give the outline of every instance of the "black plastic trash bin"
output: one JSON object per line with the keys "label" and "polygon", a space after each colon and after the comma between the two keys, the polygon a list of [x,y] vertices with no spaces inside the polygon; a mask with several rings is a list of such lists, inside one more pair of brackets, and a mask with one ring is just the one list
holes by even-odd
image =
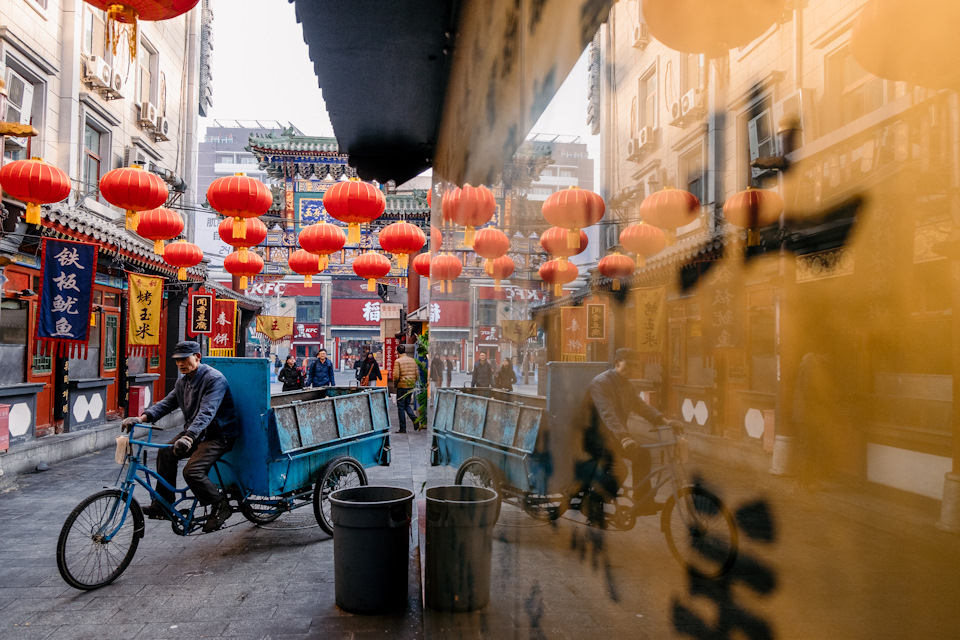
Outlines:
{"label": "black plastic trash bin", "polygon": [[430,488],[426,492],[425,602],[428,606],[442,611],[465,612],[483,608],[489,602],[492,541],[492,529],[497,520],[498,497],[496,492],[487,488],[455,485]]}
{"label": "black plastic trash bin", "polygon": [[339,490],[330,494],[331,516],[334,526],[334,552],[336,604],[342,608],[353,613],[375,614],[406,610],[407,605],[409,545],[413,492],[404,488],[380,486],[363,486]]}

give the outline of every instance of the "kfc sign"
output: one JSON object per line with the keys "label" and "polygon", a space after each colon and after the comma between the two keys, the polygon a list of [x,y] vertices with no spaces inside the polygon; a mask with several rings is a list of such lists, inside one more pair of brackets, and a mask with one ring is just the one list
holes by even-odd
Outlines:
{"label": "kfc sign", "polygon": [[479,287],[479,297],[482,299],[489,299],[504,300],[520,302],[541,302],[546,300],[546,292],[542,290],[538,287],[534,288],[527,288],[514,285],[501,285],[500,291],[493,287]]}
{"label": "kfc sign", "polygon": [[499,330],[499,326],[482,326],[477,328],[477,340],[478,344],[498,344],[500,340]]}
{"label": "kfc sign", "polygon": [[320,342],[321,325],[318,323],[294,323],[294,330],[292,338],[293,342]]}

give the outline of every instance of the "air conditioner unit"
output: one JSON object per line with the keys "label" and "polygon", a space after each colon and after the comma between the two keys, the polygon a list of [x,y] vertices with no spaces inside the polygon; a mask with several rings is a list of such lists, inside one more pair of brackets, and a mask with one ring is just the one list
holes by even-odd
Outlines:
{"label": "air conditioner unit", "polygon": [[671,104],[669,108],[670,126],[684,127],[684,124],[680,101],[676,101]]}
{"label": "air conditioner unit", "polygon": [[684,118],[698,118],[704,116],[706,112],[703,93],[700,89],[691,89],[683,95],[680,102],[681,112]]}
{"label": "air conditioner unit", "polygon": [[630,138],[627,142],[627,160],[632,161],[638,161],[640,158],[640,147],[639,142],[637,138]]}
{"label": "air conditioner unit", "polygon": [[113,70],[110,77],[110,85],[103,92],[104,97],[109,100],[122,98],[122,91],[124,82],[123,77],[119,71]]}
{"label": "air conditioner unit", "polygon": [[141,128],[152,131],[156,129],[157,111],[155,105],[150,102],[143,102],[140,106],[140,114],[138,122]]}
{"label": "air conditioner unit", "polygon": [[779,132],[783,119],[790,115],[799,119],[801,132],[796,145],[801,146],[819,137],[820,133],[819,116],[816,103],[816,91],[812,89],[799,89],[773,105],[773,124]]}
{"label": "air conditioner unit", "polygon": [[638,137],[639,151],[641,152],[647,151],[653,147],[654,137],[654,130],[650,127],[642,127],[639,132]]}
{"label": "air conditioner unit", "polygon": [[148,161],[146,155],[141,150],[135,147],[129,146],[124,148],[124,166],[128,167],[133,165],[137,165],[146,168]]}
{"label": "air conditioner unit", "polygon": [[156,127],[154,133],[154,137],[155,141],[166,141],[170,139],[171,125],[169,118],[165,117],[159,117],[156,121]]}
{"label": "air conditioner unit", "polygon": [[632,46],[641,50],[644,50],[649,44],[651,40],[647,26],[645,22],[641,22],[638,26],[634,28],[634,41]]}
{"label": "air conditioner unit", "polygon": [[84,81],[94,88],[101,89],[108,89],[111,85],[112,68],[105,60],[97,56],[89,56],[85,62]]}

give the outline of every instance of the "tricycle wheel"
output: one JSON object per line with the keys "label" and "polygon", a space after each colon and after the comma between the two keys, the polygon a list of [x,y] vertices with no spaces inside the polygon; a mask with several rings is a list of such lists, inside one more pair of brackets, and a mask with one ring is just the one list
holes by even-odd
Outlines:
{"label": "tricycle wheel", "polygon": [[543,521],[554,521],[561,517],[566,511],[569,506],[569,499],[562,494],[548,495],[528,494],[523,496],[522,501],[523,510],[529,515],[534,518]]}
{"label": "tricycle wheel", "polygon": [[279,518],[285,510],[284,503],[268,497],[254,495],[250,495],[243,498],[238,499],[239,508],[242,515],[249,521],[257,525],[269,524]]}
{"label": "tricycle wheel", "polygon": [[358,461],[348,456],[341,456],[330,461],[321,471],[320,478],[315,487],[313,497],[314,514],[321,529],[329,535],[333,535],[333,526],[329,497],[331,493],[340,489],[362,486],[367,485],[367,477],[364,469]]}
{"label": "tricycle wheel", "polygon": [[499,517],[502,501],[498,476],[492,465],[486,459],[478,457],[471,457],[462,463],[456,472],[455,483],[459,485],[483,487],[495,491],[497,494],[495,522]]}

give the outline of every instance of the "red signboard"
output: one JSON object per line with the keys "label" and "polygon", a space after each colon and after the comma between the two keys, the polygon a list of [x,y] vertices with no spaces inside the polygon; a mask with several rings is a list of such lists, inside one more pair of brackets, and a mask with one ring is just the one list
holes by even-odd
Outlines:
{"label": "red signboard", "polygon": [[467,301],[460,301],[438,300],[430,303],[429,308],[429,322],[432,327],[470,327],[470,303]]}
{"label": "red signboard", "polygon": [[10,405],[0,404],[0,452],[7,451],[9,448],[9,417]]}
{"label": "red signboard", "polygon": [[309,343],[318,344],[321,340],[321,324],[317,323],[304,323],[294,322],[292,341],[296,343]]}
{"label": "red signboard", "polygon": [[392,374],[394,362],[397,356],[397,350],[398,340],[395,338],[386,338],[384,342],[384,364],[386,371],[386,380],[392,380]]}
{"label": "red signboard", "polygon": [[482,326],[477,328],[477,344],[491,344],[498,345],[500,341],[499,326]]}
{"label": "red signboard", "polygon": [[337,326],[379,326],[381,318],[381,299],[332,299],[330,324]]}

